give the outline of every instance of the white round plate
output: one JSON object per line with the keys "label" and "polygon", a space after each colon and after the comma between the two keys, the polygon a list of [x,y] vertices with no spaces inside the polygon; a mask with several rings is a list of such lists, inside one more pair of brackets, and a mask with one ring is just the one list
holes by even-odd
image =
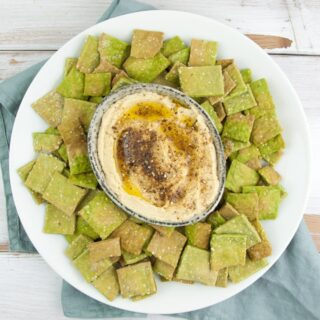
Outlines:
{"label": "white round plate", "polygon": [[[164,314],[186,312],[206,307],[225,300],[245,289],[263,275],[277,260],[284,251],[293,237],[302,218],[309,189],[311,158],[310,141],[306,120],[301,103],[291,84],[275,62],[257,45],[239,32],[214,20],[190,13],[158,10],[134,13],[114,18],[96,25],[79,34],[59,49],[41,69],[26,92],[16,118],[11,140],[10,157],[10,177],[14,200],[22,223],[33,244],[44,259],[59,275],[73,286],[89,296],[103,303],[119,308],[137,312]],[[174,282],[157,282],[158,293],[136,303],[119,297],[111,303],[93,287],[84,280],[68,258],[64,254],[67,243],[63,236],[42,233],[44,206],[37,206],[33,201],[29,192],[23,185],[16,172],[18,168],[35,157],[32,145],[32,132],[44,130],[47,126],[31,107],[31,103],[58,85],[62,78],[65,58],[79,55],[82,46],[87,35],[91,34],[96,35],[105,32],[126,41],[130,41],[132,30],[136,28],[163,31],[167,38],[179,34],[188,44],[192,38],[215,40],[219,42],[218,58],[234,58],[240,68],[252,68],[254,80],[265,77],[268,81],[277,109],[278,115],[284,130],[283,134],[287,146],[283,157],[277,167],[283,178],[282,183],[288,193],[288,197],[281,204],[279,216],[275,221],[263,222],[273,247],[273,253],[269,260],[269,266],[239,284],[231,284],[226,288],[216,288],[198,284],[190,285]]]}

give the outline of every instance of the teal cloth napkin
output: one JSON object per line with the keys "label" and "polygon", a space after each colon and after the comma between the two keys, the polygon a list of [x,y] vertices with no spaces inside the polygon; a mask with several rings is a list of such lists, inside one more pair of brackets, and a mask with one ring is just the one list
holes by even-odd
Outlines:
{"label": "teal cloth napkin", "polygon": [[[188,313],[176,314],[171,316],[188,319],[201,320],[245,319],[249,320],[280,319],[294,319],[316,320],[320,319],[320,305],[318,301],[320,294],[320,265],[319,256],[316,250],[304,223],[302,223],[297,233],[288,248],[279,260],[261,279],[241,293],[215,306]],[[11,251],[30,252],[35,251],[20,222],[13,201],[10,185],[8,169],[8,154],[10,138],[15,116],[25,92],[34,77],[45,62],[42,62],[0,83],[0,159],[5,191],[10,247]],[[63,282],[61,301],[64,314],[69,317],[86,318],[110,318],[125,317],[129,318],[146,317],[142,314],[129,312],[108,306],[86,296],[65,282]],[[100,19],[100,21],[123,14],[139,11],[154,9],[152,6],[136,2],[132,0],[115,0]]]}

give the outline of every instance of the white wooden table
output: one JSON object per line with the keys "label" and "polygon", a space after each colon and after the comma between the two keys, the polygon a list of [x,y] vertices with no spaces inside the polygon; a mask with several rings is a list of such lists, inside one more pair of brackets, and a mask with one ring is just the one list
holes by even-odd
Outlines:
{"label": "white wooden table", "polygon": [[[305,217],[314,240],[320,252],[320,142],[320,0],[228,0],[198,0],[144,0],[160,9],[168,9],[188,11],[211,17],[246,33],[284,36],[294,41],[290,48],[268,50],[275,62],[279,64],[293,84],[301,99],[309,122],[314,148],[314,160],[313,183]],[[88,1],[84,0],[0,0],[0,81],[49,56],[68,40],[79,32],[95,23],[111,1],[107,0]],[[20,319],[64,319],[60,304],[61,279],[50,269],[40,256],[33,254],[20,254],[8,252],[8,239],[5,214],[5,203],[2,184],[0,182],[0,319]]]}

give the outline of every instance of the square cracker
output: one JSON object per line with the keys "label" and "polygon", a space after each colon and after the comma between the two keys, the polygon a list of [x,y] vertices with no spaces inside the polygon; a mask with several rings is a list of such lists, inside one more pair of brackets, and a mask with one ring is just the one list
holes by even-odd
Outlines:
{"label": "square cracker", "polygon": [[82,234],[80,234],[70,243],[65,252],[65,253],[69,258],[73,260],[77,258],[80,254],[86,250],[87,250],[87,246],[93,241],[92,239]]}
{"label": "square cracker", "polygon": [[76,66],[78,70],[84,73],[89,73],[93,72],[96,67],[98,66],[100,59],[100,58],[98,50],[98,40],[95,36],[89,35],[86,40],[84,45],[83,46],[79,57],[77,61]]}
{"label": "square cracker", "polygon": [[32,108],[47,122],[50,126],[55,127],[59,125],[61,121],[63,112],[64,99],[62,95],[55,91],[52,91],[42,97],[32,104]]}
{"label": "square cracker", "polygon": [[163,32],[134,29],[133,32],[130,55],[136,58],[141,58],[145,59],[154,57],[158,53],[159,53],[163,43],[164,34]]}
{"label": "square cracker", "polygon": [[89,251],[90,259],[92,262],[96,262],[105,258],[122,256],[121,255],[120,240],[120,238],[115,238],[111,239],[108,239],[91,243],[88,246]]}
{"label": "square cracker", "polygon": [[245,215],[239,215],[229,220],[225,223],[214,230],[215,235],[216,234],[240,234],[245,235],[247,236],[246,247],[247,249],[260,242],[261,242],[259,235],[256,230],[249,221]]}
{"label": "square cracker", "polygon": [[225,187],[230,190],[234,192],[241,192],[241,188],[245,186],[250,186],[255,185],[258,183],[259,179],[259,175],[257,172],[246,165],[236,160],[233,160],[230,167],[228,172],[227,175]]}
{"label": "square cracker", "polygon": [[55,172],[52,177],[43,194],[43,198],[47,201],[55,206],[66,214],[68,215],[72,215],[83,197],[84,197],[87,191],[83,189],[76,186],[69,182],[67,178],[58,172]]}
{"label": "square cracker", "polygon": [[176,36],[166,40],[163,42],[163,46],[161,51],[163,55],[167,57],[185,48],[186,48],[186,46],[183,41],[179,36]]}
{"label": "square cracker", "polygon": [[227,117],[225,122],[223,128],[222,136],[227,138],[244,142],[248,142],[250,140],[251,132],[253,127],[254,121],[254,116],[250,115],[246,116],[240,113],[237,113]]}
{"label": "square cracker", "polygon": [[109,268],[105,271],[92,282],[93,286],[109,300],[112,301],[118,296],[120,290],[119,287],[116,271],[112,265],[110,268]]}
{"label": "square cracker", "polygon": [[145,59],[136,58],[131,56],[125,61],[123,66],[129,77],[140,82],[144,82],[149,83],[156,79],[170,64],[170,62],[165,56],[160,53],[151,58]]}
{"label": "square cracker", "polygon": [[178,280],[191,281],[199,282],[204,284],[214,286],[217,278],[218,272],[214,270],[210,269],[210,255],[209,251],[194,247],[190,245],[187,245],[184,250],[181,257],[179,265],[177,269],[176,277]]}
{"label": "square cracker", "polygon": [[179,67],[179,76],[181,88],[183,92],[192,97],[197,97],[218,96],[224,94],[224,86],[221,66],[199,66],[195,67]]}
{"label": "square cracker", "polygon": [[91,282],[98,278],[102,273],[112,266],[110,259],[106,258],[97,262],[91,262],[89,252],[90,251],[86,250],[83,252],[74,260],[73,261],[75,265],[78,269],[87,282]]}
{"label": "square cracker", "polygon": [[191,225],[185,226],[185,233],[188,239],[188,243],[196,247],[203,249],[208,249],[211,232],[211,224],[202,222],[199,222]]}
{"label": "square cracker", "polygon": [[212,234],[210,242],[210,248],[211,252],[210,257],[210,262],[211,270],[217,271],[224,268],[236,265],[244,265],[246,257],[246,248],[247,236],[239,234]]}
{"label": "square cracker", "polygon": [[173,267],[176,267],[182,250],[187,240],[187,238],[178,231],[174,231],[170,237],[161,236],[158,232],[155,232],[147,248],[148,253],[149,252],[157,258],[165,262]]}
{"label": "square cracker", "polygon": [[81,209],[79,213],[94,230],[99,234],[102,239],[105,239],[117,228],[127,219],[127,215],[119,208],[103,193],[98,193]]}
{"label": "square cracker", "polygon": [[32,190],[41,194],[44,192],[55,172],[62,172],[65,167],[64,163],[55,157],[50,155],[40,153],[27,178],[25,182],[26,186]]}
{"label": "square cracker", "polygon": [[253,192],[251,193],[228,193],[226,198],[226,202],[230,204],[241,214],[243,214],[247,216],[250,221],[256,220],[258,218],[259,206],[259,198],[257,193]]}
{"label": "square cracker", "polygon": [[153,274],[152,268],[150,262],[141,262],[136,264],[117,269],[117,273],[120,287],[120,291],[123,298],[130,298],[139,297],[156,293],[156,285]]}
{"label": "square cracker", "polygon": [[52,205],[48,204],[46,207],[45,220],[43,230],[45,233],[60,234],[73,234],[75,230],[75,215],[67,215],[63,212]]}
{"label": "square cracker", "polygon": [[86,74],[85,77],[84,94],[88,96],[98,97],[101,96],[105,96],[109,94],[111,89],[111,73],[109,72],[107,73],[98,73]]}
{"label": "square cracker", "polygon": [[156,260],[153,266],[153,270],[162,277],[167,280],[172,280],[174,274],[175,268],[159,259],[156,259]]}
{"label": "square cracker", "polygon": [[213,41],[209,41],[197,39],[192,39],[191,42],[190,55],[188,63],[188,66],[206,66],[215,65],[217,53],[218,45],[218,43]]}
{"label": "square cracker", "polygon": [[142,250],[147,242],[149,241],[153,233],[153,229],[143,225],[136,224],[134,221],[127,220],[122,224],[112,233],[112,237],[120,237],[121,248],[127,252],[137,255],[141,254]]}

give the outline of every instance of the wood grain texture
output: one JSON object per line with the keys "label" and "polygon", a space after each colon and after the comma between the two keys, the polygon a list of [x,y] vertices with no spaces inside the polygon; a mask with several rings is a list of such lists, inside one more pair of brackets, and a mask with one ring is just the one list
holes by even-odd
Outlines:
{"label": "wood grain texture", "polygon": [[[320,54],[320,33],[318,19],[320,12],[320,2],[316,0],[271,0],[263,1],[215,0],[203,0],[199,1],[189,0],[144,0],[159,9],[182,10],[207,16],[229,25],[244,33],[270,35],[275,35],[294,40],[293,46],[286,49],[270,49],[276,53],[289,53]],[[0,34],[0,50],[55,50],[72,37],[84,29],[94,24],[111,2],[111,0],[100,0],[92,1],[89,6],[87,0],[13,0],[0,0],[0,19],[1,23]]]}

